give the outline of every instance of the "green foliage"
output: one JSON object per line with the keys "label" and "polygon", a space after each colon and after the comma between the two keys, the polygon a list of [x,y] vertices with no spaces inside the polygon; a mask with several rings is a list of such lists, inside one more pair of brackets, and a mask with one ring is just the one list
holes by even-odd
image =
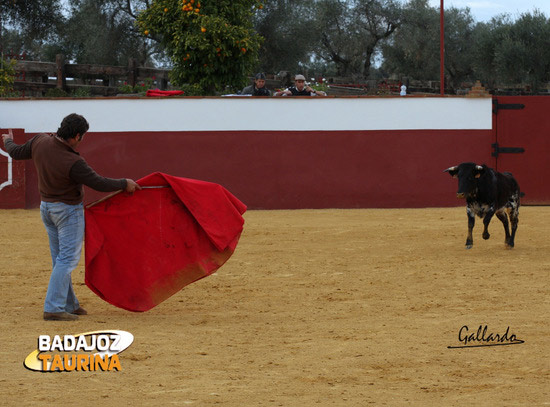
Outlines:
{"label": "green foliage", "polygon": [[[412,0],[406,7],[404,11],[405,19],[390,41],[382,47],[384,60],[383,67],[386,71],[418,80],[439,80],[440,58],[440,38],[439,10],[429,5],[427,0]],[[464,81],[475,79],[473,67],[476,32],[476,26],[468,9],[459,9],[451,7],[445,10],[445,66],[446,86],[456,88]]]}
{"label": "green foliage", "polygon": [[397,0],[318,0],[317,5],[317,28],[320,40],[318,51],[321,57],[336,64],[340,75],[368,78],[371,72],[371,66],[381,44],[402,24],[403,8]]}
{"label": "green foliage", "polygon": [[308,84],[311,88],[317,91],[322,91],[328,94],[329,94],[330,90],[330,86],[324,82],[322,83],[314,81]]}
{"label": "green foliage", "polygon": [[0,57],[0,97],[6,97],[14,95],[13,86],[14,82],[16,73],[15,69],[16,61],[14,60],[6,60]]}
{"label": "green foliage", "polygon": [[134,24],[135,19],[130,13],[130,3],[141,4],[141,2],[134,1],[126,3],[119,0],[70,0],[71,12],[60,32],[62,40],[56,52],[64,54],[68,60],[73,60],[77,63],[88,64],[96,64],[120,66],[127,66],[129,58],[135,58],[141,66],[150,62],[150,41],[140,34]]}
{"label": "green foliage", "polygon": [[303,65],[307,65],[318,41],[318,35],[315,24],[315,2],[310,0],[266,0],[262,9],[258,9],[254,16],[254,29],[265,39],[259,53],[260,63],[258,71],[276,73],[280,71],[303,72]]}
{"label": "green foliage", "polygon": [[143,82],[137,83],[134,87],[126,82],[122,85],[118,87],[118,92],[121,94],[138,94],[145,97],[147,90],[153,88],[153,82],[154,82],[153,78],[146,78]]}
{"label": "green foliage", "polygon": [[513,25],[509,26],[508,31],[496,48],[494,62],[497,68],[497,75],[501,82],[516,83],[525,82],[535,91],[541,88],[542,84],[550,81],[550,20],[539,12],[523,14]]}
{"label": "green foliage", "polygon": [[195,83],[196,84],[185,84],[179,87],[179,91],[180,90],[184,91],[184,95],[187,96],[204,96],[205,94],[204,90],[201,88],[199,84]]}
{"label": "green foliage", "polygon": [[434,80],[439,77],[439,14],[434,8],[430,7],[427,0],[412,0],[407,6],[404,11],[406,19],[402,25],[394,34],[391,40],[382,47],[384,60],[383,67],[386,71],[393,72],[420,80]]}
{"label": "green foliage", "polygon": [[48,36],[52,27],[61,22],[63,18],[61,12],[61,0],[27,0],[23,1],[19,0],[0,0],[0,18],[4,25],[14,27],[19,31],[24,32],[26,37],[30,37],[35,38],[39,37],[43,38]]}
{"label": "green foliage", "polygon": [[74,97],[80,98],[83,97],[88,97],[92,96],[91,93],[90,89],[82,87],[81,88],[77,88],[71,92],[71,96]]}
{"label": "green foliage", "polygon": [[67,92],[62,89],[57,88],[53,88],[46,91],[45,96],[45,97],[50,98],[64,97],[68,97],[70,96]]}
{"label": "green foliage", "polygon": [[57,33],[58,29],[63,22],[63,16],[61,12],[61,0],[28,0],[24,1],[4,0],[0,0],[0,49],[11,52],[15,54],[26,54],[28,59],[38,60],[42,55],[42,50],[46,43],[58,40]]}
{"label": "green foliage", "polygon": [[241,88],[246,83],[246,76],[257,65],[257,57],[261,38],[253,31],[251,18],[254,9],[262,6],[258,0],[154,0],[147,9],[140,14],[137,21],[141,32],[147,36],[160,37],[174,65],[171,74],[171,80],[177,86],[188,84],[198,84],[207,94],[225,90],[227,86],[233,89]]}

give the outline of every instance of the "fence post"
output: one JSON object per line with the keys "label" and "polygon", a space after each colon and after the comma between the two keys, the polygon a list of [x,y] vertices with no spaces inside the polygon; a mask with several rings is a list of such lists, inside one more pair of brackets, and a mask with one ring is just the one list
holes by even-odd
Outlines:
{"label": "fence post", "polygon": [[168,86],[168,80],[166,75],[164,73],[161,77],[159,82],[160,82],[159,86],[161,90],[166,90]]}
{"label": "fence post", "polygon": [[132,58],[129,58],[128,63],[128,84],[132,87],[136,85],[137,79],[137,63],[136,59]]}
{"label": "fence post", "polygon": [[56,57],[56,71],[57,79],[56,88],[63,90],[65,90],[66,86],[65,65],[64,56],[61,54],[57,54]]}

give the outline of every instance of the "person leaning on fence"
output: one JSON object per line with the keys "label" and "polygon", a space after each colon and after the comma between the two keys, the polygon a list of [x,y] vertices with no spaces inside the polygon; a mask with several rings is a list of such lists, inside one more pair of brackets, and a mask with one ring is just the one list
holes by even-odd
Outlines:
{"label": "person leaning on fence", "polygon": [[80,258],[84,235],[83,185],[102,192],[121,190],[131,193],[142,188],[132,179],[112,179],[99,176],[76,151],[88,130],[89,126],[85,118],[76,114],[71,114],[64,118],[56,134],[38,134],[23,145],[14,144],[12,131],[2,135],[5,148],[12,158],[18,160],[32,159],[36,168],[41,199],[40,212],[48,235],[53,267],[45,299],[43,319],[65,321],[78,319],[78,315],[87,315],[86,310],[80,306],[73,289],[70,273],[76,268]]}
{"label": "person leaning on fence", "polygon": [[288,88],[282,91],[277,92],[273,95],[276,96],[327,96],[325,92],[321,91],[317,91],[312,88],[308,85],[305,84],[305,77],[300,74],[295,76],[294,82],[295,80],[295,85]]}
{"label": "person leaning on fence", "polygon": [[253,84],[246,87],[242,90],[241,94],[245,95],[260,96],[271,96],[271,92],[265,88],[266,78],[263,73],[257,73],[254,78]]}

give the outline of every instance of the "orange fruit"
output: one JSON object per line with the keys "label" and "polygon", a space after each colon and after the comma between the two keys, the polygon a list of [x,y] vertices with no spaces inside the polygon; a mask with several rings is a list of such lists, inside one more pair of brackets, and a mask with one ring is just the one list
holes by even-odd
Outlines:
{"label": "orange fruit", "polygon": [[206,32],[206,28],[205,27],[201,27],[201,32],[204,32],[202,33]]}

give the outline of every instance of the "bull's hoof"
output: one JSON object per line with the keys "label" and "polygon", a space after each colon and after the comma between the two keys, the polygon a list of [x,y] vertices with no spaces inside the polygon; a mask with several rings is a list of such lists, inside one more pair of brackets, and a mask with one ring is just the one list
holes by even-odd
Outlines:
{"label": "bull's hoof", "polygon": [[465,248],[467,249],[467,250],[472,248],[473,246],[473,244],[466,244]]}
{"label": "bull's hoof", "polygon": [[514,247],[514,243],[513,241],[511,242],[505,242],[505,245],[506,249],[513,249]]}
{"label": "bull's hoof", "polygon": [[488,240],[490,237],[490,236],[489,232],[483,232],[482,236],[484,240]]}

